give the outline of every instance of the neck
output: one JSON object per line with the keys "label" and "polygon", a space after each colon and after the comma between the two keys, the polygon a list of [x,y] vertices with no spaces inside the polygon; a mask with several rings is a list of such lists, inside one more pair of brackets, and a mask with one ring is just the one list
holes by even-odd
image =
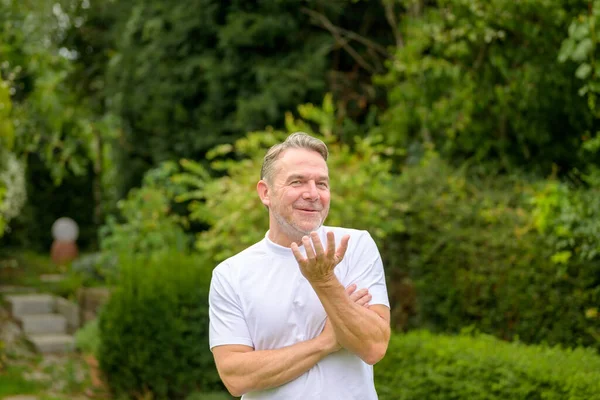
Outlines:
{"label": "neck", "polygon": [[290,247],[293,242],[297,243],[300,247],[302,244],[302,237],[306,235],[306,234],[299,232],[295,232],[295,234],[287,234],[283,232],[270,228],[268,234],[268,238],[274,243],[284,247]]}

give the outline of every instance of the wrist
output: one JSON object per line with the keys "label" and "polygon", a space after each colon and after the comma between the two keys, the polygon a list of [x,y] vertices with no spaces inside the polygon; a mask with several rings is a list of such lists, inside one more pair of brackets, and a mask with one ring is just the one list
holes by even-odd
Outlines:
{"label": "wrist", "polygon": [[339,350],[339,345],[336,340],[331,338],[324,335],[320,335],[314,339],[316,341],[316,345],[321,356],[324,357]]}
{"label": "wrist", "polygon": [[334,273],[330,275],[328,276],[318,280],[311,280],[310,282],[315,291],[322,290],[329,290],[329,289],[337,287],[341,285]]}

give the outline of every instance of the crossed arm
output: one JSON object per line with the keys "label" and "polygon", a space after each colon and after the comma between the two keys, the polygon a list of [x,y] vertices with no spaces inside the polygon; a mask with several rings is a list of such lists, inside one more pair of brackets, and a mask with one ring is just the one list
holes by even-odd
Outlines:
{"label": "crossed arm", "polygon": [[[243,345],[229,345],[217,346],[213,348],[213,354],[219,375],[226,387],[233,396],[240,396],[247,392],[267,389],[280,386],[298,377],[310,369],[325,357],[341,348],[336,337],[329,317],[321,334],[315,338],[278,349],[256,351],[251,347]],[[357,285],[352,285],[344,291],[345,298],[360,308],[366,308],[371,297],[365,289],[355,291]]]}
{"label": "crossed arm", "polygon": [[337,279],[333,278],[330,282],[312,285],[318,296],[332,324],[338,343],[343,347],[359,356],[366,363],[373,365],[380,361],[385,355],[390,337],[390,309],[383,305],[374,305],[367,308],[358,306],[349,300],[344,292],[344,288]]}
{"label": "crossed arm", "polygon": [[226,387],[233,396],[240,396],[246,392],[268,389],[282,385],[298,377],[311,368],[332,351],[327,345],[325,340],[320,336],[313,339],[275,350],[261,350],[255,351],[252,347],[241,345],[226,345],[213,348],[213,353],[219,374]]}
{"label": "crossed arm", "polygon": [[328,251],[325,252],[317,234],[312,235],[314,250],[307,236],[303,240],[307,253],[307,259],[301,255],[296,244],[291,246],[303,274],[311,284],[319,298],[328,316],[323,332],[316,338],[278,349],[270,350],[255,350],[251,347],[242,345],[227,345],[214,347],[213,352],[218,372],[225,385],[232,395],[238,396],[251,391],[263,390],[279,386],[295,379],[307,371],[325,357],[343,347],[359,356],[365,362],[372,365],[382,359],[386,352],[390,336],[390,309],[383,305],[367,306],[370,296],[365,289],[355,292],[356,284],[345,290],[333,272],[335,267],[342,259],[346,251],[349,237],[343,237],[341,247],[336,251],[332,232],[328,232]]}
{"label": "crossed arm", "polygon": [[302,240],[306,253],[306,258],[301,254],[297,244],[293,243],[291,247],[302,273],[310,283],[318,296],[333,326],[336,337],[340,345],[359,356],[362,360],[371,365],[375,364],[383,358],[386,352],[390,337],[390,309],[383,305],[374,305],[367,308],[358,306],[348,299],[341,284],[334,273],[334,268],[343,258],[348,247],[349,235],[344,236],[339,247],[335,249],[335,240],[333,232],[327,232],[327,249],[324,248],[317,233],[313,232],[310,236],[304,236]]}

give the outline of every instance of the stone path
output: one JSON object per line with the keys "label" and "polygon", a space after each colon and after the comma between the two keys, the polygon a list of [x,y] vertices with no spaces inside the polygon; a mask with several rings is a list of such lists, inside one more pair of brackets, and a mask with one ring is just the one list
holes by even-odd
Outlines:
{"label": "stone path", "polygon": [[[0,340],[4,343],[6,352],[9,356],[6,361],[8,367],[24,368],[22,376],[25,380],[38,382],[46,388],[37,395],[14,395],[0,398],[2,400],[39,400],[48,396],[59,399],[68,400],[83,400],[90,398],[84,394],[88,375],[86,363],[75,353],[71,352],[73,340],[71,336],[68,353],[42,353],[41,359],[25,339],[24,330],[32,332],[44,332],[46,324],[54,331],[61,331],[68,325],[64,319],[53,316],[49,318],[42,316],[55,314],[56,306],[56,300],[53,296],[34,294],[20,288],[13,287],[9,288],[5,286],[0,294],[5,300],[5,304],[8,308],[0,306]],[[58,350],[65,350],[64,346],[59,346]],[[14,318],[16,313],[19,319]]]}
{"label": "stone path", "polygon": [[19,323],[26,337],[34,346],[39,353],[61,353],[74,351],[75,342],[72,333],[79,327],[79,313],[78,306],[65,300],[49,294],[15,294],[4,296],[11,316]]}

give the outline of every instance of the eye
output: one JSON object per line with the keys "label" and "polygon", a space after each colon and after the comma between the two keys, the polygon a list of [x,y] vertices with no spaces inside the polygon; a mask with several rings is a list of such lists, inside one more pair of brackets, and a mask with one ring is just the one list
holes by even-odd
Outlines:
{"label": "eye", "polygon": [[295,180],[289,183],[294,186],[298,186],[301,182],[299,180]]}
{"label": "eye", "polygon": [[328,186],[329,185],[325,182],[319,182],[318,185],[323,188],[327,188]]}

